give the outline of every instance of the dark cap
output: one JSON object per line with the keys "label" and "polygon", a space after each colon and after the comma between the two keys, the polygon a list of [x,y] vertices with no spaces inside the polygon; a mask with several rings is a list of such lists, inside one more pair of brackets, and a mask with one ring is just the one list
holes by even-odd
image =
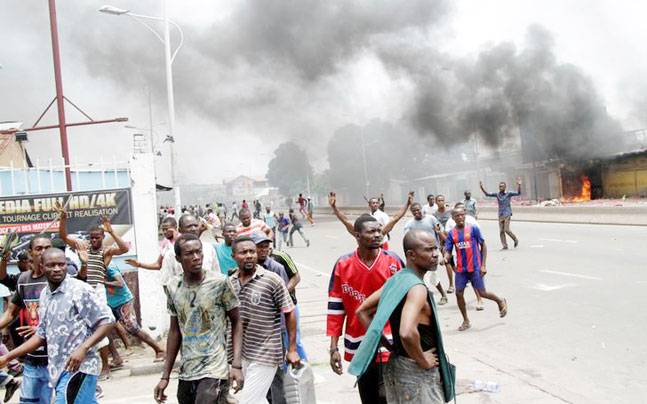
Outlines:
{"label": "dark cap", "polygon": [[257,245],[264,242],[269,241],[269,242],[273,241],[269,238],[263,233],[260,233],[256,232],[252,234],[251,233],[250,237],[255,244]]}

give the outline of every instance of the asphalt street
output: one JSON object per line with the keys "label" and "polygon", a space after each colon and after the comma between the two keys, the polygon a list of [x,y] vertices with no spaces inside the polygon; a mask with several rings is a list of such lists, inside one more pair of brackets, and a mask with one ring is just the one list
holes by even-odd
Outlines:
{"label": "asphalt street", "polygon": [[[464,332],[456,331],[462,320],[452,295],[449,303],[438,310],[450,359],[457,367],[459,403],[618,403],[643,402],[647,394],[647,375],[644,370],[647,362],[647,317],[645,291],[647,284],[647,227],[512,222],[512,230],[521,238],[519,248],[501,252],[496,221],[481,221],[481,226],[489,248],[487,288],[509,301],[509,314],[501,320],[494,302],[486,302],[485,312],[475,312],[473,292],[466,291],[472,328]],[[314,226],[304,228],[312,243],[308,249],[296,233],[295,247],[288,250],[300,266],[302,281],[298,289],[303,340],[315,372],[318,403],[360,403],[353,377],[334,375],[327,365],[328,340],[325,336],[326,299],[329,276],[336,259],[355,248],[355,242],[339,223],[326,216]],[[158,379],[157,375],[116,378],[103,384],[106,395],[102,403],[152,403],[152,391]],[[472,392],[469,385],[476,379],[500,384],[499,393]],[[402,223],[392,233],[391,248],[401,255]],[[168,392],[173,403],[177,381],[172,381]],[[447,278],[442,276],[443,285],[447,286]]]}

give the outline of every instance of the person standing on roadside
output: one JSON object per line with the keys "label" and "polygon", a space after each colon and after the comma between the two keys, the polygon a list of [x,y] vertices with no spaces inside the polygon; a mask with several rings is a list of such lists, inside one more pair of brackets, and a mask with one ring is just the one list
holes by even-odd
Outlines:
{"label": "person standing on roadside", "polygon": [[519,242],[517,237],[510,229],[510,225],[512,213],[511,206],[511,201],[512,197],[519,196],[521,193],[521,180],[517,178],[517,192],[506,192],[506,188],[507,186],[505,182],[499,182],[499,193],[489,193],[486,191],[482,182],[479,183],[481,189],[485,196],[490,197],[494,197],[497,199],[498,207],[498,216],[500,235],[503,250],[507,250],[508,246],[507,242],[506,235],[510,236],[514,243],[514,247],[517,248]]}
{"label": "person standing on roadside", "polygon": [[[183,274],[174,277],[168,282],[166,290],[168,311],[170,315],[170,326],[166,349],[167,355],[161,379],[154,390],[154,399],[159,403],[166,401],[165,390],[168,386],[170,377],[177,355],[181,350],[181,362],[177,395],[179,404],[226,404],[231,378],[234,390],[238,392],[243,386],[244,381],[241,362],[242,326],[239,309],[239,302],[229,279],[221,274],[203,269],[202,242],[194,234],[183,234],[176,242],[174,249],[177,261],[181,264]],[[230,370],[227,360],[227,319],[230,323],[233,357]]]}

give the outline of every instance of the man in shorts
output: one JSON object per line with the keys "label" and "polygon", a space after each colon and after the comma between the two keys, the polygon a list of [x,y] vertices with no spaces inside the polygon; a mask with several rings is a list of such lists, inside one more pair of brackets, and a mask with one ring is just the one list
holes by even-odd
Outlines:
{"label": "man in shorts", "polygon": [[467,314],[464,296],[464,289],[469,281],[481,297],[496,302],[498,306],[501,318],[506,316],[508,307],[507,301],[490,292],[486,291],[483,279],[487,272],[486,266],[487,248],[479,228],[465,225],[465,211],[461,207],[452,211],[453,218],[457,226],[448,234],[445,244],[445,259],[449,260],[452,253],[456,248],[455,273],[457,302],[463,318],[463,322],[458,330],[463,332],[471,327]]}
{"label": "man in shorts", "polygon": [[107,275],[105,283],[107,294],[107,302],[115,318],[125,329],[128,333],[149,346],[155,351],[155,358],[154,362],[162,362],[165,358],[165,351],[148,333],[141,328],[137,321],[134,304],[134,298],[119,269],[115,264],[110,264],[107,269]]}

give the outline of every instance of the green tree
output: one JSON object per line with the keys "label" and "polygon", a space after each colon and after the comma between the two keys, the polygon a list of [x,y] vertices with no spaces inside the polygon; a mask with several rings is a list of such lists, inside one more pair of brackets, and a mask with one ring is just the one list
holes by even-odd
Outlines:
{"label": "green tree", "polygon": [[269,163],[266,176],[270,185],[278,188],[280,193],[284,196],[289,197],[297,194],[306,192],[307,178],[312,179],[313,170],[306,153],[303,149],[294,142],[291,141],[280,144],[274,152],[274,156]]}

